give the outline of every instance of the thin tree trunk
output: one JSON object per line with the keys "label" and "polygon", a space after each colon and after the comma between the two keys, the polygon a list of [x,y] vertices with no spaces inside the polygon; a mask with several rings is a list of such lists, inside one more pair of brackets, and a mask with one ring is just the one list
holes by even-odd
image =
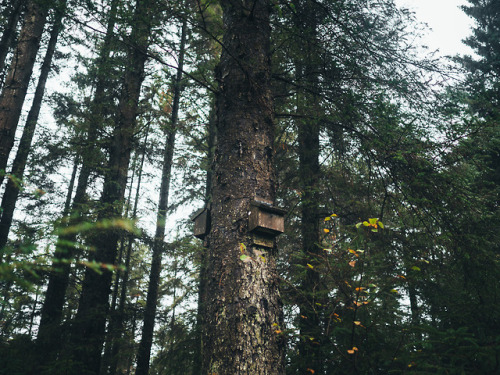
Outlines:
{"label": "thin tree trunk", "polygon": [[[104,375],[109,373],[113,350],[116,341],[117,329],[116,329],[118,317],[117,316],[118,312],[116,307],[118,300],[118,296],[120,289],[120,280],[125,278],[125,272],[123,278],[121,269],[117,269],[115,276],[110,309],[110,314],[108,326],[108,330],[105,342],[105,347],[101,363],[101,367],[100,374]],[[131,203],[131,199],[135,175],[139,153],[136,153],[132,167],[132,174],[130,184],[129,192],[126,203],[126,207],[124,216],[128,218],[128,211]],[[139,180],[137,186],[133,214],[133,218],[135,218],[141,182],[142,168],[144,161],[145,155],[143,152],[142,156]],[[130,243],[131,236],[128,236],[121,239],[117,264],[121,265],[123,260],[123,255],[125,248],[125,243]],[[125,270],[128,270],[128,266],[130,263],[130,254],[131,248],[127,247],[127,251],[125,259]],[[145,147],[149,130],[149,125],[144,144]],[[128,280],[128,273],[126,276]]]}
{"label": "thin tree trunk", "polygon": [[[319,232],[320,199],[318,193],[320,172],[319,157],[320,148],[319,137],[320,129],[317,117],[321,110],[317,96],[309,92],[317,92],[318,78],[317,54],[314,50],[316,35],[316,22],[317,12],[314,8],[311,0],[305,0],[299,12],[301,18],[296,20],[305,55],[303,60],[297,61],[296,66],[297,81],[306,89],[297,93],[297,110],[299,115],[297,123],[299,147],[299,172],[302,193],[301,202],[302,264],[306,270],[305,275],[301,282],[301,297],[299,303],[299,325],[301,339],[299,343],[299,372],[305,374],[309,369],[318,374],[324,374],[323,365],[325,361],[322,355],[322,339],[323,333],[321,325],[322,318],[320,309],[324,302],[324,293],[320,284],[320,276],[317,271],[317,267],[320,261]],[[307,267],[308,263],[315,268]]]}
{"label": "thin tree trunk", "polygon": [[22,108],[28,88],[43,31],[48,11],[47,6],[38,4],[38,1],[29,1],[23,27],[20,34],[18,43],[9,67],[9,71],[0,96],[0,185],[3,181],[3,175],[2,170],[5,172],[10,152],[13,146],[17,127],[21,113]]}
{"label": "thin tree trunk", "polygon": [[73,192],[76,179],[76,175],[78,171],[79,161],[79,156],[77,155],[73,163],[73,168],[69,184],[67,193],[64,207],[63,218],[66,218],[69,213],[71,206],[71,200]]}
{"label": "thin tree trunk", "polygon": [[[197,336],[194,358],[202,358],[203,348],[203,344],[202,335],[204,327],[206,282],[206,242],[204,241],[204,246],[201,252],[199,260],[200,264],[198,292],[198,302],[196,326]],[[214,105],[210,111],[207,133],[208,138],[207,143],[207,156],[208,166],[205,187],[205,207],[208,208],[211,201],[211,195],[213,168],[214,149],[216,142],[216,123]],[[196,359],[194,363],[192,375],[197,375],[201,373],[202,369],[202,361]]]}
{"label": "thin tree trunk", "polygon": [[[144,66],[147,59],[147,51],[152,25],[151,18],[154,14],[152,1],[138,0],[136,4],[134,20],[128,57],[130,64],[126,70],[124,78],[124,86],[120,100],[118,122],[114,130],[108,166],[105,176],[103,191],[100,201],[103,208],[98,215],[99,220],[121,217],[123,201],[135,128],[135,121],[141,87],[144,77]],[[87,269],[85,274],[79,307],[72,327],[71,342],[75,363],[82,373],[98,374],[100,367],[101,350],[103,345],[108,308],[108,300],[113,272],[103,268],[100,273]],[[95,249],[91,260],[101,264],[114,264],[116,257],[117,243],[121,235],[120,229],[97,230],[91,242]]]}
{"label": "thin tree trunk", "polygon": [[[53,266],[59,268],[60,272],[50,272],[49,280],[42,311],[40,325],[37,340],[43,348],[45,341],[56,343],[61,341],[61,331],[60,327],[66,291],[69,283],[70,263],[74,255],[74,244],[76,240],[76,234],[61,234],[57,240]],[[94,113],[93,122],[90,122],[86,141],[87,145],[86,150],[81,154],[82,166],[79,176],[71,210],[73,214],[67,221],[68,226],[75,225],[80,220],[86,198],[85,197],[90,175],[95,168],[92,155],[97,137],[97,127],[100,122],[96,120],[100,113]],[[107,32],[101,52],[98,68],[98,72],[107,71],[106,65],[109,60],[114,27],[116,20],[116,11],[119,0],[112,0],[111,8],[107,28]],[[97,102],[103,99],[97,97],[97,92],[104,92],[106,85],[104,73],[98,73],[98,78],[96,84],[96,94],[93,102]],[[99,111],[99,106],[94,106],[93,111]]]}
{"label": "thin tree trunk", "polygon": [[[130,273],[130,265],[134,240],[133,236],[129,234],[125,262],[125,270],[121,286],[121,290],[118,310],[115,315],[112,321],[113,331],[113,335],[111,355],[111,365],[109,374],[113,375],[117,373],[119,352],[122,347],[123,326],[125,317],[125,311],[126,295]],[[135,220],[137,213],[142,178],[143,168],[145,160],[149,131],[149,123],[148,125],[144,141],[141,162],[139,169],[139,174],[132,215],[132,219]]]}
{"label": "thin tree trunk", "polygon": [[149,371],[150,354],[152,345],[160,275],[161,269],[161,258],[163,253],[164,245],[166,215],[168,204],[169,192],[177,123],[182,85],[181,84],[186,41],[187,23],[185,19],[182,25],[178,68],[174,86],[174,92],[171,121],[171,127],[168,131],[168,135],[164,155],[162,175],[155,236],[153,246],[152,264],[151,266],[147,297],[141,341],[138,349],[136,375],[147,375]]}
{"label": "thin tree trunk", "polygon": [[206,293],[206,320],[203,347],[203,374],[284,374],[284,344],[280,329],[282,322],[282,308],[278,290],[279,280],[276,269],[275,250],[269,251],[253,243],[252,236],[249,230],[249,213],[253,199],[275,202],[275,175],[273,162],[274,140],[273,108],[270,87],[270,26],[269,13],[272,2],[265,0],[227,0],[221,2],[223,7],[225,31],[221,60],[217,70],[220,91],[217,99],[217,144],[212,192],[211,229],[208,238]]}
{"label": "thin tree trunk", "polygon": [[[13,163],[11,174],[22,180],[36,127],[45,91],[46,84],[51,68],[52,60],[56,47],[59,34],[62,27],[62,22],[65,12],[66,3],[64,2],[57,11],[46,52],[42,66],[32,105],[27,118],[16,156]],[[0,250],[6,245],[19,193],[19,186],[13,179],[9,179],[2,199],[1,207],[0,232]]]}
{"label": "thin tree trunk", "polygon": [[7,23],[3,32],[2,37],[0,41],[0,88],[3,82],[4,76],[5,62],[10,45],[11,46],[22,10],[23,6],[26,2],[26,0],[14,0],[11,6],[11,12]]}

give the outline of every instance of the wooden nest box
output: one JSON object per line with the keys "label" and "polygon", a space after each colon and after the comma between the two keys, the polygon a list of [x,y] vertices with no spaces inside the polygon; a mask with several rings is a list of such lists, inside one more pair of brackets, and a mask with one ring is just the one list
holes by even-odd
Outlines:
{"label": "wooden nest box", "polygon": [[191,217],[191,219],[194,223],[194,227],[193,232],[194,236],[203,240],[210,231],[210,208],[204,208],[195,212]]}
{"label": "wooden nest box", "polygon": [[280,208],[273,206],[271,202],[260,199],[256,199],[251,202],[249,218],[249,230],[253,236],[253,244],[261,246],[271,248],[274,246],[274,239],[280,234],[284,232],[284,216],[286,211]]}

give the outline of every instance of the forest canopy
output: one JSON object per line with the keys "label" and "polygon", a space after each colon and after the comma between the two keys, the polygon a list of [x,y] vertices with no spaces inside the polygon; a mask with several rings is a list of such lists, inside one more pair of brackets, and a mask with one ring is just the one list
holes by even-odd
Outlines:
{"label": "forest canopy", "polygon": [[462,10],[474,24],[465,42],[473,54],[441,58],[423,48],[421,36],[425,29],[412,12],[386,0],[2,0],[0,12],[0,374],[164,375],[171,374],[494,374],[500,372],[500,0],[468,0]]}

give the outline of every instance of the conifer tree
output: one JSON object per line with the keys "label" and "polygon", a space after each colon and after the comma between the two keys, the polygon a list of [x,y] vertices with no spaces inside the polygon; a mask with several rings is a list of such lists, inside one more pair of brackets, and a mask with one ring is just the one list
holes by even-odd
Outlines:
{"label": "conifer tree", "polygon": [[49,8],[49,3],[36,0],[30,0],[28,3],[23,27],[20,33],[16,49],[13,53],[7,77],[0,96],[0,171],[4,172],[0,176],[0,184],[3,180],[9,156],[14,143],[15,134],[26,94],[40,44]]}
{"label": "conifer tree", "polygon": [[274,146],[274,129],[272,117],[272,101],[270,89],[270,2],[263,0],[250,1],[242,0],[222,1],[225,28],[221,60],[216,72],[220,90],[217,99],[217,132],[218,136],[212,189],[211,228],[208,239],[205,299],[205,322],[203,344],[203,373],[234,374],[284,374],[283,349],[279,328],[283,324],[274,251],[264,251],[253,243],[249,231],[249,215],[251,201],[258,199],[274,203],[276,184],[273,162]]}

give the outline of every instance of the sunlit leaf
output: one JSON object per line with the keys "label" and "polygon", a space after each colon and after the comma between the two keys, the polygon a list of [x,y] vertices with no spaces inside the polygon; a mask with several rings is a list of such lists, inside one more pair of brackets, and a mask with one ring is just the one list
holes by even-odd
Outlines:
{"label": "sunlit leaf", "polygon": [[350,261],[349,264],[351,267],[355,267],[356,263],[356,261],[354,260],[352,261]]}
{"label": "sunlit leaf", "polygon": [[416,271],[421,271],[421,270],[418,266],[414,266],[410,268],[413,270]]}
{"label": "sunlit leaf", "polygon": [[312,264],[307,264],[307,265],[310,269],[314,269],[314,266],[310,265]]}

